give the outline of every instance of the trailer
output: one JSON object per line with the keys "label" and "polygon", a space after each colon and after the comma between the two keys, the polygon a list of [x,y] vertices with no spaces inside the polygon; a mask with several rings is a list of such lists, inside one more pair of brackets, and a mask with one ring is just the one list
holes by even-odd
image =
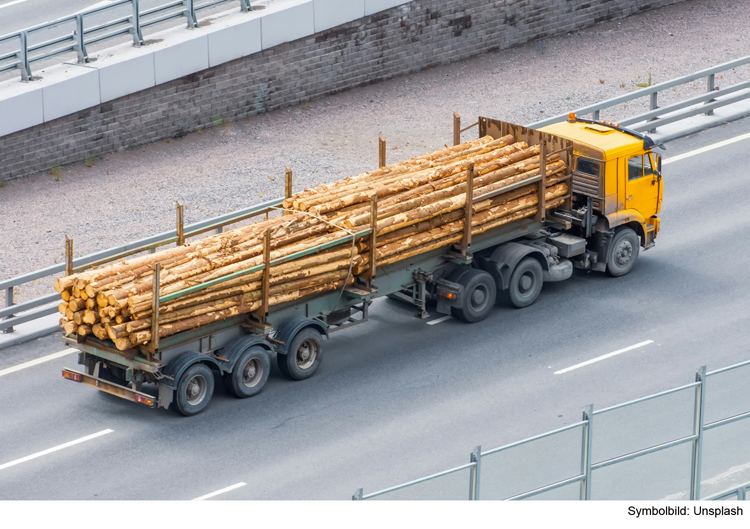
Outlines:
{"label": "trailer", "polygon": [[[428,318],[428,303],[436,302],[433,310],[473,324],[488,317],[500,296],[519,309],[535,303],[545,282],[562,281],[572,276],[574,268],[605,271],[616,277],[629,273],[636,264],[640,248],[652,248],[659,225],[657,214],[661,203],[661,159],[650,150],[654,143],[647,136],[615,126],[570,117],[570,131],[559,127],[553,133],[482,117],[477,120],[479,136],[502,137],[511,133],[516,140],[542,146],[540,175],[530,182],[539,182],[537,216],[513,221],[472,237],[471,218],[473,204],[530,183],[529,179],[486,194],[474,194],[471,173],[468,179],[464,235],[460,244],[437,249],[381,267],[375,261],[376,235],[371,227],[303,252],[272,260],[267,239],[264,263],[248,271],[263,270],[263,307],[259,313],[239,315],[159,339],[158,318],[153,318],[152,342],[137,349],[118,351],[112,342],[91,335],[63,337],[64,343],[79,350],[78,361],[83,370],[63,369],[63,377],[151,408],[171,408],[187,417],[202,412],[210,402],[216,382],[221,378],[232,395],[245,399],[259,393],[268,379],[273,357],[283,375],[295,381],[309,378],[318,370],[323,358],[325,340],[338,331],[367,322],[371,303],[377,298],[386,296],[413,305],[418,318]],[[268,272],[270,267],[339,245],[353,244],[359,238],[369,238],[370,270],[342,289],[268,307]],[[547,210],[544,202],[546,185],[545,154],[559,154],[568,169],[563,178],[570,185],[562,207]],[[632,159],[641,158],[641,177],[652,176],[659,196],[646,212],[623,208],[629,181],[638,180]],[[154,271],[153,315],[168,296],[159,297],[159,266]],[[460,122],[455,126],[454,143],[460,139]],[[370,220],[377,218],[377,203],[373,202]],[[646,175],[646,156],[654,170]],[[613,145],[610,130],[620,141]],[[599,136],[605,137],[604,144],[596,142]],[[215,281],[231,280],[235,274]]]}

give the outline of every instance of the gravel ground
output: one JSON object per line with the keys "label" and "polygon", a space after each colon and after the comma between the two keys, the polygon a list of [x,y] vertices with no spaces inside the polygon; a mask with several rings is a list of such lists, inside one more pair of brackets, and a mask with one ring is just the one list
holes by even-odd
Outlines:
{"label": "gravel ground", "polygon": [[[10,182],[0,190],[0,216],[4,241],[0,249],[0,277],[4,279],[64,261],[64,234],[73,236],[77,257],[173,228],[175,200],[187,205],[186,222],[190,223],[251,205],[284,194],[284,166],[293,167],[295,191],[372,169],[377,165],[377,138],[380,133],[387,139],[389,163],[442,147],[451,140],[451,112],[458,111],[468,125],[478,114],[518,123],[528,123],[637,89],[637,83],[657,83],[746,55],[750,45],[747,22],[750,18],[750,3],[727,0],[694,0],[569,34],[486,55],[318,99],[313,102],[133,150],[114,153],[99,160],[91,167],[81,164],[63,167],[59,178],[46,172]],[[20,302],[52,291],[52,277],[19,287],[15,298]],[[660,95],[660,104],[687,97],[705,89],[703,81]],[[647,100],[640,105],[623,106],[601,116],[609,120],[646,110]],[[716,79],[719,86],[750,79],[750,68],[739,69]],[[471,130],[463,138],[475,137]]]}

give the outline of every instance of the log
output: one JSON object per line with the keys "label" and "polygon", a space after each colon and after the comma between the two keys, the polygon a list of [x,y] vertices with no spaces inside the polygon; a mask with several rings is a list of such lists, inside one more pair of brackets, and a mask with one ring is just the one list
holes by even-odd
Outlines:
{"label": "log", "polygon": [[86,309],[82,318],[83,322],[90,325],[93,325],[100,322],[100,317],[98,313],[94,311]]}
{"label": "log", "polygon": [[92,326],[92,332],[97,338],[101,340],[105,340],[109,337],[106,328],[101,323],[97,323]]}
{"label": "log", "polygon": [[61,298],[65,301],[69,301],[71,297],[71,291],[66,289],[61,292]]}
{"label": "log", "polygon": [[69,336],[75,334],[79,326],[72,321],[68,321],[63,325],[63,329],[65,333],[65,334]]}
{"label": "log", "polygon": [[58,310],[62,315],[66,315],[66,313],[68,309],[69,303],[64,301],[58,305]]}

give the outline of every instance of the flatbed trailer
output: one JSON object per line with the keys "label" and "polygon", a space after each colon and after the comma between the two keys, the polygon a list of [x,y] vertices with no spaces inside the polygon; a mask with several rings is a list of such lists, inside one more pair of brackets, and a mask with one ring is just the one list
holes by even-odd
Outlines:
{"label": "flatbed trailer", "polygon": [[[346,287],[286,303],[265,308],[260,314],[244,314],[158,339],[137,349],[118,351],[112,342],[90,336],[62,338],[66,344],[79,350],[78,361],[84,370],[64,369],[63,377],[152,408],[169,407],[187,416],[203,411],[212,397],[216,379],[223,378],[229,392],[242,399],[260,393],[268,377],[273,356],[286,377],[299,381],[315,374],[323,357],[323,338],[346,328],[367,322],[371,302],[384,295],[414,305],[418,317],[428,317],[427,302],[436,300],[435,312],[452,315],[471,323],[487,318],[498,296],[505,296],[515,307],[526,307],[536,300],[544,282],[568,279],[574,268],[601,269],[601,255],[611,261],[619,229],[605,224],[592,206],[597,197],[575,192],[576,184],[574,142],[561,136],[487,118],[478,118],[479,136],[501,137],[510,134],[530,145],[541,145],[542,156],[557,153],[566,164],[569,190],[561,207],[548,210],[543,206],[546,175],[543,165],[535,180],[514,184],[488,194],[474,194],[469,173],[464,237],[460,244],[437,249],[380,267],[375,262],[367,273]],[[471,206],[476,202],[536,181],[540,200],[536,216],[513,221],[477,235],[471,235]],[[364,237],[370,239],[370,248],[375,248],[373,231],[369,228],[305,252],[305,255]],[[280,260],[271,261],[267,250],[265,263],[259,267],[267,271]],[[629,272],[638,256],[637,248],[630,255]],[[143,384],[155,384],[158,391],[144,391]],[[158,293],[154,300],[153,313],[158,313]],[[154,276],[158,291],[158,270]],[[152,336],[158,336],[158,329],[154,328]],[[648,239],[642,236],[641,247]]]}

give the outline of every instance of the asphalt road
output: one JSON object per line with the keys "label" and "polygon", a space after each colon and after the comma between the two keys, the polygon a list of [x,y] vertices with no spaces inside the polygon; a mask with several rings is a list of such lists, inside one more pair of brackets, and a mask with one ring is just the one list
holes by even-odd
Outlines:
{"label": "asphalt road", "polygon": [[[470,326],[451,319],[432,325],[413,317],[412,309],[392,300],[378,300],[371,309],[371,323],[337,333],[326,345],[325,360],[315,377],[301,382],[286,381],[275,368],[263,393],[249,400],[232,399],[218,384],[212,403],[203,414],[187,419],[163,410],[151,410],[61,379],[61,367],[76,367],[74,354],[0,376],[0,499],[191,499],[240,483],[246,483],[216,499],[348,499],[359,486],[371,492],[468,462],[470,450],[480,444],[485,450],[576,422],[587,404],[602,408],[691,382],[699,365],[714,369],[750,359],[748,307],[750,249],[746,158],[748,139],[666,165],[662,225],[656,247],[643,254],[633,273],[618,280],[594,273],[576,273],[570,281],[546,285],[536,305],[520,310],[499,306],[487,320]],[[692,392],[605,417],[595,425],[594,461],[691,433]],[[489,498],[521,492],[570,475],[579,465],[580,432],[484,461],[482,496]],[[680,447],[595,473],[593,484],[594,498],[658,499],[683,497],[689,488],[690,448]],[[704,495],[750,480],[749,420],[708,434],[704,450]],[[750,409],[748,370],[721,378],[707,390],[709,420]],[[664,159],[749,132],[747,119],[669,143]],[[5,351],[0,358],[0,370],[62,350],[58,334]],[[465,476],[453,476],[434,486],[444,498],[466,495]],[[110,433],[9,467],[4,464],[107,429]],[[653,343],[560,375],[554,372],[649,339]],[[546,497],[576,497],[573,486]],[[415,497],[417,488],[399,497]]]}

